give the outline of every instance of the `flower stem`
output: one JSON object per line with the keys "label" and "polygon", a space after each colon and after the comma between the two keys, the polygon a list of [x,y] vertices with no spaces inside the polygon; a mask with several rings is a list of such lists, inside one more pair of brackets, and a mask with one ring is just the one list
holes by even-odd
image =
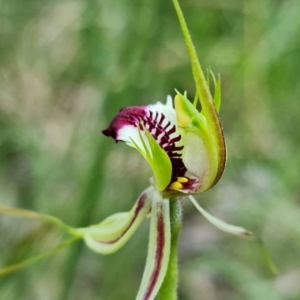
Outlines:
{"label": "flower stem", "polygon": [[182,226],[182,213],[181,204],[180,200],[176,198],[177,199],[170,199],[170,211],[171,233],[171,246],[170,257],[167,272],[165,278],[161,287],[158,294],[158,300],[177,300],[178,271],[178,257],[177,259],[178,242]]}

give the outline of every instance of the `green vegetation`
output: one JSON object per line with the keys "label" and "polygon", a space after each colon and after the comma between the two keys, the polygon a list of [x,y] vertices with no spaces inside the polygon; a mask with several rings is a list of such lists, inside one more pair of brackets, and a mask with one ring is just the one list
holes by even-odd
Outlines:
{"label": "green vegetation", "polygon": [[[147,187],[151,169],[136,151],[103,136],[101,132],[121,107],[132,105],[142,105],[165,100],[167,94],[175,95],[174,89],[187,92],[191,100],[195,92],[189,60],[172,2],[156,0],[110,1],[100,0],[40,1],[1,0],[0,48],[0,205],[25,208],[56,216],[72,226],[84,226],[98,222],[114,212],[130,210],[140,191]],[[299,103],[300,87],[298,83],[300,66],[300,2],[296,0],[279,1],[275,0],[252,1],[190,0],[181,4],[203,67],[210,67],[215,74],[220,73],[222,81],[222,104],[220,115],[228,147],[228,160],[224,175],[216,187],[197,198],[208,211],[232,224],[240,225],[252,231],[264,240],[279,270],[279,275],[274,279],[257,244],[224,234],[213,227],[186,201],[184,208],[183,232],[180,239],[179,300],[295,300],[300,298],[300,195],[299,174],[300,164]],[[123,249],[111,256],[101,256],[93,253],[80,242],[37,264],[0,279],[0,300],[38,299],[53,300],[134,299],[139,286],[147,252],[148,227],[146,223]],[[63,237],[56,229],[39,221],[0,215],[0,268],[45,252],[58,245]]]}

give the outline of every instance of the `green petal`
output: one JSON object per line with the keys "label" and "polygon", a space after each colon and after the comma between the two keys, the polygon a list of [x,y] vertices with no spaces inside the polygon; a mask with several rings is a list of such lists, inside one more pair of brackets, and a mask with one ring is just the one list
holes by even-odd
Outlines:
{"label": "green petal", "polygon": [[150,187],[142,193],[133,207],[129,212],[117,213],[107,218],[99,224],[87,227],[88,228],[80,228],[76,230],[83,235],[86,245],[92,250],[98,253],[105,254],[110,254],[115,252],[121,248],[130,238],[134,233],[146,217],[151,208],[151,202],[153,187]]}
{"label": "green petal", "polygon": [[147,259],[141,285],[137,295],[136,300],[153,300],[157,294],[162,284],[167,271],[170,253],[171,239],[170,224],[169,199],[164,200],[159,193],[156,193],[154,197],[152,205],[150,235],[149,242]]}

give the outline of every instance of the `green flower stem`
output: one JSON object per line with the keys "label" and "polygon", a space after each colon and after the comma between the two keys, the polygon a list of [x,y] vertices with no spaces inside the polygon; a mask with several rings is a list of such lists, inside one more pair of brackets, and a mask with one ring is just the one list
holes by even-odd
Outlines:
{"label": "green flower stem", "polygon": [[182,225],[182,213],[181,204],[180,200],[176,198],[177,199],[170,199],[170,211],[171,233],[171,247],[169,263],[166,275],[158,294],[158,299],[163,300],[177,300],[178,271],[178,242],[181,231]]}

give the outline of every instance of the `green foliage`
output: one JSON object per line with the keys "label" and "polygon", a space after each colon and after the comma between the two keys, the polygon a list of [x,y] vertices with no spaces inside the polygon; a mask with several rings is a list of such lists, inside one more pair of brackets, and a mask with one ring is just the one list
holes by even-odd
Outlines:
{"label": "green foliage", "polygon": [[[34,0],[26,1],[1,1],[0,94],[0,204],[31,209],[56,216],[72,226],[84,226],[98,222],[112,213],[129,210],[142,189],[148,186],[151,170],[139,155],[124,145],[117,146],[100,134],[118,109],[128,105],[147,104],[165,100],[167,94],[175,95],[174,89],[187,90],[190,100],[195,94],[189,61],[171,1],[147,0],[119,1],[42,1]],[[220,233],[199,216],[198,212],[184,202],[183,232],[180,239],[180,266],[179,299],[186,300],[280,299],[295,300],[300,298],[300,238],[299,168],[300,164],[299,105],[299,60],[300,2],[296,0],[276,1],[222,1],[192,0],[181,4],[204,69],[210,68],[222,78],[222,105],[220,113],[228,149],[228,160],[225,173],[217,186],[201,196],[201,203],[208,211],[232,224],[240,225],[263,237],[279,270],[278,278],[271,277],[257,244]],[[124,249],[114,255],[102,257],[87,250],[79,243],[47,260],[8,276],[0,278],[0,300],[39,299],[43,296],[48,299],[133,299],[138,288],[147,250],[146,225],[139,230]],[[53,248],[62,237],[57,231],[33,220],[26,220],[0,215],[0,267],[15,263]]]}

